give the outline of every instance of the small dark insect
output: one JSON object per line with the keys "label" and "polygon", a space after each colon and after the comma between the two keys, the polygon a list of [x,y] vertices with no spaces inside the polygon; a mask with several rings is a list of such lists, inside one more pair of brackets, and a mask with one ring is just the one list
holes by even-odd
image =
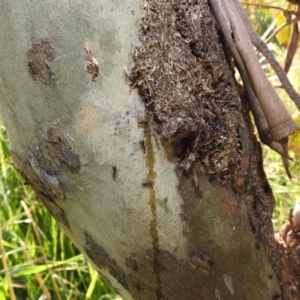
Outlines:
{"label": "small dark insect", "polygon": [[154,184],[155,183],[151,180],[149,181],[143,182],[142,185],[143,188],[152,188]]}
{"label": "small dark insect", "polygon": [[145,128],[147,124],[147,121],[143,120],[138,120],[138,127],[141,128]]}
{"label": "small dark insect", "polygon": [[144,153],[146,153],[146,148],[144,140],[142,140],[139,142],[140,148],[143,152]]}
{"label": "small dark insect", "polygon": [[217,70],[216,70],[212,68],[211,70],[213,82],[214,85],[215,83],[215,85],[219,83],[219,76]]}
{"label": "small dark insect", "polygon": [[33,67],[33,63],[30,61],[28,61],[27,66],[28,66],[30,71],[33,75],[37,75],[37,72],[34,66]]}
{"label": "small dark insect", "polygon": [[113,180],[116,180],[117,175],[118,171],[118,170],[117,166],[113,165],[112,168],[112,176]]}
{"label": "small dark insect", "polygon": [[195,187],[198,188],[199,184],[197,173],[195,169],[193,169],[193,173],[192,176],[194,183]]}
{"label": "small dark insect", "polygon": [[133,253],[130,257],[126,258],[126,265],[131,268],[131,269],[135,271],[138,270],[139,265],[139,261],[137,257],[133,256],[135,255]]}
{"label": "small dark insect", "polygon": [[190,260],[193,264],[201,268],[202,269],[206,270],[210,269],[213,265],[213,261],[209,258],[209,256],[204,253],[200,252],[199,252],[195,254]]}

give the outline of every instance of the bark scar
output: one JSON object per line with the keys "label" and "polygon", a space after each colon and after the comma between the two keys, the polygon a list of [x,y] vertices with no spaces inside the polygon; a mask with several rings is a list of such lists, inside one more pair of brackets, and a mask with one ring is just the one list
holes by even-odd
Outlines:
{"label": "bark scar", "polygon": [[32,43],[31,48],[27,51],[28,62],[27,64],[32,75],[37,78],[42,82],[46,84],[55,84],[55,79],[53,78],[53,74],[50,65],[50,61],[54,60],[54,55],[52,46],[50,42],[46,40],[42,40],[39,42]]}
{"label": "bark scar", "polygon": [[44,154],[39,155],[38,153],[34,153],[33,151],[29,151],[29,158],[28,160],[30,165],[32,169],[46,189],[52,193],[55,197],[56,198],[61,199],[65,199],[66,197],[61,183],[55,173],[53,169],[52,171],[48,166],[44,164],[43,155]]}
{"label": "bark scar", "polygon": [[51,144],[53,148],[54,153],[56,154],[60,161],[61,161],[67,164],[71,169],[75,169],[76,170],[80,168],[80,162],[79,155],[74,152],[74,151],[69,144],[68,141],[63,134],[56,126],[51,126],[53,127],[48,128],[47,132],[48,140]]}

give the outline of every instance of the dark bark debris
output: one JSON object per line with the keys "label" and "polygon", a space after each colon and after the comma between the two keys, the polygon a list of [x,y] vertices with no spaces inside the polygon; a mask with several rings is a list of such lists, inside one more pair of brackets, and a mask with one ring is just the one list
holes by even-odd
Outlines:
{"label": "dark bark debris", "polygon": [[51,68],[50,63],[54,58],[54,50],[50,42],[46,40],[42,40],[31,44],[31,48],[27,52],[28,62],[27,64],[29,68],[30,73],[36,78],[42,82],[46,84],[55,84],[55,80]]}

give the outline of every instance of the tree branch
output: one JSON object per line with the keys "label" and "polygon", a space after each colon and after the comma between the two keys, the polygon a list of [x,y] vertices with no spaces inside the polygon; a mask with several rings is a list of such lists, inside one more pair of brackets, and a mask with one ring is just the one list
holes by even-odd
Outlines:
{"label": "tree branch", "polygon": [[295,90],[287,77],[286,73],[283,70],[271,52],[266,45],[257,34],[254,30],[249,19],[247,15],[237,0],[233,0],[240,16],[244,25],[246,28],[249,36],[253,45],[262,53],[270,64],[273,69],[278,77],[283,87],[286,91],[289,96],[294,102],[298,109],[300,110],[300,99],[299,94]]}
{"label": "tree branch", "polygon": [[280,79],[282,84],[293,97],[296,104],[300,109],[300,100],[299,96],[295,91],[278,63],[272,55],[266,46],[255,33],[247,16],[237,0],[210,0],[211,5],[222,30],[225,39],[230,49],[243,80],[250,104],[258,129],[261,141],[280,154],[283,158],[286,169],[289,167],[286,158],[290,158],[287,152],[287,148],[288,136],[297,131],[298,127],[288,113],[286,109],[273,87],[268,80],[263,70],[253,49],[252,44],[254,44],[266,57],[274,69]]}

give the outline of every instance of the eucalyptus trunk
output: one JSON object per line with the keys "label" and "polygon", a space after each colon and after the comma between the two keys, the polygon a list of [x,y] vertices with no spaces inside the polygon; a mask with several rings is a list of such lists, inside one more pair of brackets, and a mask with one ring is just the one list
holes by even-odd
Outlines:
{"label": "eucalyptus trunk", "polygon": [[221,36],[213,20],[207,1],[191,1],[93,0],[85,1],[37,0],[23,1],[12,0],[0,2],[1,27],[0,32],[0,95],[1,115],[9,136],[9,145],[15,166],[32,187],[47,209],[105,280],[125,299],[186,299],[288,299],[282,260],[279,247],[274,240],[271,220],[274,203],[272,192],[262,168],[262,155],[260,146],[253,134],[247,101],[239,95]]}

